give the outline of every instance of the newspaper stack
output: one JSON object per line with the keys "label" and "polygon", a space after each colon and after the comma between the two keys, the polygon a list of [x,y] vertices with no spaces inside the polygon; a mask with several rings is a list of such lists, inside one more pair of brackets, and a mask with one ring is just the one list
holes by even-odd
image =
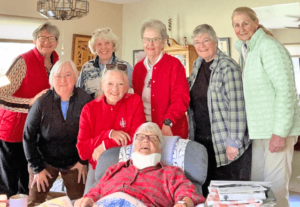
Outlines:
{"label": "newspaper stack", "polygon": [[210,192],[207,198],[207,202],[208,206],[213,207],[232,207],[236,206],[243,207],[250,207],[248,206],[257,207],[263,207],[266,202],[270,206],[274,205],[275,198],[271,192],[272,197],[267,196],[271,187],[271,182],[264,182],[242,181],[211,181],[209,189]]}

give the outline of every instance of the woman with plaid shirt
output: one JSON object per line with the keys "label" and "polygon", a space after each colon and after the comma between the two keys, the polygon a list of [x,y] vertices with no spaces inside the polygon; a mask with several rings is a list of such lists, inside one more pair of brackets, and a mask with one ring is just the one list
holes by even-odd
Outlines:
{"label": "woman with plaid shirt", "polygon": [[203,195],[207,197],[208,191],[208,187],[211,180],[250,180],[251,164],[251,142],[248,136],[244,97],[243,93],[242,74],[240,68],[236,62],[218,49],[218,39],[214,30],[210,25],[204,24],[196,27],[192,36],[196,50],[199,56],[195,61],[193,70],[189,80],[190,95],[191,101],[190,103],[189,114],[190,139],[198,142],[202,144],[207,148],[208,156],[208,166],[207,179],[203,186]]}

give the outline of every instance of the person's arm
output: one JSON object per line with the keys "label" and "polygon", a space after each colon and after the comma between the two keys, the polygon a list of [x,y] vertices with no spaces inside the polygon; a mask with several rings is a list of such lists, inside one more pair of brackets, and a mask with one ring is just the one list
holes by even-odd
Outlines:
{"label": "person's arm", "polygon": [[45,169],[44,161],[42,157],[38,151],[38,137],[40,133],[40,126],[42,114],[39,101],[37,101],[33,106],[29,112],[25,123],[23,137],[23,145],[26,158],[28,162],[34,173],[39,173]]}
{"label": "person's arm", "polygon": [[13,62],[6,74],[6,75],[10,81],[10,84],[6,86],[2,87],[0,87],[0,106],[5,109],[16,112],[22,112],[27,113],[29,108],[29,104],[31,99],[13,97],[13,94],[18,90],[21,85],[24,78],[25,78],[27,69],[26,64],[24,59],[20,56]]}
{"label": "person's arm", "polygon": [[30,98],[22,98],[14,97],[13,95],[20,87],[24,78],[25,78],[27,70],[27,67],[24,59],[20,56],[13,63],[10,67],[6,74],[6,75],[10,81],[10,84],[3,87],[0,87],[0,107],[15,112],[28,113],[29,109],[40,96],[47,92],[48,89],[43,90],[34,97]]}
{"label": "person's arm", "polygon": [[179,118],[183,117],[187,110],[190,101],[188,83],[186,77],[185,70],[182,64],[181,64],[178,59],[173,65],[174,65],[170,82],[171,93],[170,94],[170,103],[171,103],[165,115],[164,116],[164,120],[167,119],[171,119],[173,126]]}
{"label": "person's arm", "polygon": [[83,73],[85,68],[84,64],[80,72],[80,74],[77,81],[76,86],[80,88],[85,89],[84,84],[83,77]]}
{"label": "person's arm", "polygon": [[271,41],[266,44],[260,46],[263,47],[261,54],[261,61],[265,71],[271,83],[270,87],[274,88],[275,93],[274,100],[269,100],[274,103],[274,118],[273,134],[281,137],[282,138],[286,138],[288,135],[293,124],[293,120],[295,103],[296,97],[295,99],[296,94],[293,65],[291,59],[291,57],[286,49],[279,42],[275,41]]}
{"label": "person's arm", "polygon": [[[198,195],[195,187],[191,182],[191,181],[186,178],[182,169],[175,167],[168,173],[169,177],[168,181],[169,183],[169,189],[172,195],[173,195],[174,201],[175,204],[183,200],[187,202],[188,206],[189,207],[191,206],[200,204],[205,202],[205,198],[201,195]],[[190,201],[191,199],[192,203]]]}
{"label": "person's arm", "polygon": [[109,139],[109,136],[110,130],[103,130],[98,136],[94,137],[92,135],[92,130],[91,113],[89,106],[90,105],[85,105],[82,110],[80,118],[79,127],[79,131],[77,139],[77,144],[76,146],[78,150],[79,155],[82,160],[87,160],[91,158],[94,150],[97,147],[102,144],[102,140]]}
{"label": "person's arm", "polygon": [[133,67],[128,63],[126,63],[127,67],[127,71],[128,77],[130,88],[133,88],[132,79],[133,71]]}
{"label": "person's arm", "polygon": [[[145,117],[143,104],[142,100],[139,96],[135,95],[134,95],[135,97],[132,106],[131,110],[133,110],[132,117],[132,124],[128,133],[131,139],[132,140],[128,140],[127,146],[128,145],[132,144],[133,140],[133,137],[136,130],[141,124],[145,123],[146,119]],[[115,140],[111,139],[106,139],[105,141],[104,139],[105,150],[109,149],[113,147],[118,147],[120,146]]]}
{"label": "person's arm", "polygon": [[224,93],[225,99],[228,103],[227,116],[227,121],[226,125],[228,129],[227,145],[236,148],[241,148],[243,145],[243,140],[245,135],[246,127],[247,129],[246,117],[245,104],[243,92],[243,85],[242,81],[241,72],[238,66],[231,63],[227,67],[227,71],[224,76]]}

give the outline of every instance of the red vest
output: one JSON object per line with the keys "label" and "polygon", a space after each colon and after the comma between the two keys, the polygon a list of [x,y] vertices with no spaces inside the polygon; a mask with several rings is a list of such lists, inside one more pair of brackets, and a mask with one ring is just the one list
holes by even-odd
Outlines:
{"label": "red vest", "polygon": [[[50,87],[48,76],[44,64],[44,57],[39,54],[38,50],[35,48],[28,52],[21,55],[25,61],[27,69],[26,74],[19,88],[13,95],[14,97],[23,98],[32,98],[41,91]],[[0,139],[4,141],[11,142],[22,142],[23,138],[23,129],[26,121],[27,113],[22,113],[9,111],[4,109],[0,108]],[[58,61],[58,57],[57,53],[53,50],[52,56],[52,60],[53,64]]]}

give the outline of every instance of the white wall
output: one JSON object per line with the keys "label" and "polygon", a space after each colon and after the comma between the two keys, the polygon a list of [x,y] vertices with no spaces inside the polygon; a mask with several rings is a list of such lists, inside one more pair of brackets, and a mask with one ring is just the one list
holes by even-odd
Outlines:
{"label": "white wall", "polygon": [[[71,20],[62,22],[57,20],[50,20],[50,22],[58,27],[61,33],[60,42],[56,50],[60,56],[61,52],[61,45],[63,38],[62,36],[63,32],[63,24],[64,26],[64,58],[71,59],[72,41],[73,34],[91,35],[96,28],[106,27],[110,27],[117,36],[122,40],[122,18],[123,6],[118,4],[114,4],[101,2],[94,0],[89,0],[89,13],[87,16],[77,20]],[[43,18],[37,11],[37,0],[0,0],[0,14],[15,15],[21,16]],[[116,52],[117,56],[121,57],[121,49]]]}
{"label": "white wall", "polygon": [[236,7],[244,6],[255,7],[286,3],[299,2],[295,0],[255,0],[257,1],[249,0],[143,0],[143,1],[131,4],[127,4],[123,5],[123,43],[122,56],[124,60],[132,62],[132,50],[142,49],[142,44],[140,34],[140,29],[143,22],[149,19],[158,19],[162,21],[167,25],[168,18],[171,17],[173,20],[173,29],[171,37],[181,44],[182,44],[184,35],[186,36],[189,44],[192,44],[191,35],[193,30],[197,25],[205,23],[212,25],[216,32],[218,37],[230,37],[230,43],[231,55],[236,61],[238,58],[238,54],[234,47],[234,43],[237,39],[231,25],[231,14]]}

